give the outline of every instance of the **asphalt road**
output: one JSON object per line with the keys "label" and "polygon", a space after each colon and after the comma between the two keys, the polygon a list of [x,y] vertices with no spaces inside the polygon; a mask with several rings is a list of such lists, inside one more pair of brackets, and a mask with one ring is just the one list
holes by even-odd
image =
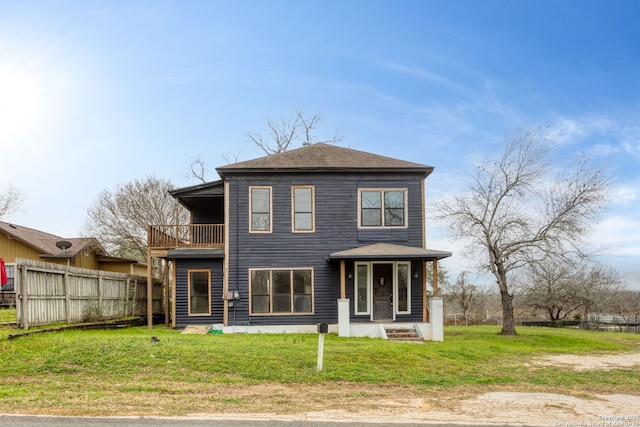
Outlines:
{"label": "asphalt road", "polygon": [[[274,427],[278,426],[297,427],[374,427],[391,426],[423,427],[427,425],[431,427],[461,427],[461,424],[426,424],[404,423],[354,422],[332,422],[289,420],[260,420],[180,418],[151,418],[129,417],[120,418],[112,417],[107,418],[77,417],[24,416],[6,415],[0,415],[0,426],[15,427],[77,427],[81,426],[96,427],[173,427],[178,426],[199,427],[210,426],[223,427]],[[473,427],[482,427],[481,425],[473,424]],[[490,427],[501,427],[494,424]]]}

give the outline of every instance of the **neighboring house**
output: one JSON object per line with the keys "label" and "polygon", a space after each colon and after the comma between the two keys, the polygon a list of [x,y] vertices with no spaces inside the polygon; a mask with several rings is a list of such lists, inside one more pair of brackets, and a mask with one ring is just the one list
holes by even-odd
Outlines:
{"label": "neighboring house", "polygon": [[442,300],[437,297],[437,284],[432,291],[436,298],[427,299],[426,262],[432,262],[437,280],[437,260],[451,256],[450,252],[426,249],[424,180],[433,171],[432,167],[322,143],[318,143],[282,153],[216,168],[221,180],[170,191],[172,195],[191,212],[192,223],[188,225],[153,225],[149,227],[149,257],[167,258],[173,265],[173,327],[183,328],[189,325],[209,325],[221,328],[225,332],[315,332],[317,323],[326,323],[341,336],[385,337],[385,327],[414,328],[423,339],[442,340]]}
{"label": "neighboring house", "polygon": [[147,276],[147,269],[146,265],[135,260],[108,256],[105,250],[95,238],[62,238],[58,236],[26,227],[0,221],[0,258],[4,258],[9,282],[0,289],[5,292],[14,292],[15,262],[16,258],[21,258],[47,262],[88,269],[116,272],[143,276]]}

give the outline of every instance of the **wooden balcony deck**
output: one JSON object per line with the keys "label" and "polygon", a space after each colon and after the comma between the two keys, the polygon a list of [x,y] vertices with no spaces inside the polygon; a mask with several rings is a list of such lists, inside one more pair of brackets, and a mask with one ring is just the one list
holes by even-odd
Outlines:
{"label": "wooden balcony deck", "polygon": [[151,250],[179,248],[224,248],[224,224],[189,224],[187,225],[150,225],[148,228],[148,246]]}

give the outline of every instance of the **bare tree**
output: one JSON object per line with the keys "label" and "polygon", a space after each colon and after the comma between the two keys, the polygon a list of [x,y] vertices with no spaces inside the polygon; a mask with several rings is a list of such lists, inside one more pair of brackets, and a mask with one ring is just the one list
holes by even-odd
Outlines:
{"label": "bare tree", "polygon": [[95,203],[88,210],[88,218],[86,226],[86,232],[99,240],[114,255],[134,258],[146,262],[147,248],[147,225],[189,224],[189,213],[167,192],[173,188],[170,182],[152,176],[142,180],[135,180],[119,186],[114,193],[106,189],[100,193]]}
{"label": "bare tree", "polygon": [[299,109],[293,118],[287,118],[281,117],[277,122],[269,118],[266,123],[267,134],[251,132],[247,133],[248,139],[269,155],[279,153],[289,150],[295,142],[301,144],[319,142],[334,143],[342,141],[343,137],[337,133],[327,140],[316,141],[314,133],[317,125],[322,119],[322,114],[315,114],[311,116],[305,116]]}
{"label": "bare tree", "polygon": [[465,326],[469,326],[469,311],[477,296],[477,288],[473,285],[469,283],[466,275],[468,274],[464,271],[459,274],[455,284],[453,287],[453,296],[462,310],[465,321]]}
{"label": "bare tree", "polygon": [[[255,132],[247,132],[248,139],[268,155],[279,153],[289,150],[296,144],[314,143],[318,142],[331,143],[336,143],[343,140],[343,136],[336,133],[329,139],[317,140],[315,133],[318,123],[324,119],[320,113],[310,116],[306,116],[298,109],[292,118],[281,117],[278,121],[273,120],[269,118],[266,123],[266,134]],[[199,156],[191,162],[189,173],[186,175],[190,178],[194,178],[203,183],[207,181],[206,173],[207,169],[205,161]],[[239,157],[239,153],[230,154],[222,156],[228,165],[237,162]]]}
{"label": "bare tree", "polygon": [[564,319],[584,305],[585,301],[582,295],[582,278],[580,274],[580,267],[585,265],[556,257],[549,256],[540,262],[530,263],[525,270],[523,288],[524,303],[528,306],[545,312],[549,320],[556,321]]}
{"label": "bare tree", "polygon": [[579,280],[581,284],[580,296],[583,301],[584,319],[588,320],[590,312],[595,312],[597,316],[596,321],[597,323],[601,313],[609,311],[615,311],[616,296],[621,292],[626,290],[626,284],[619,271],[599,263],[594,263],[591,265],[586,265],[580,269],[580,275]]}
{"label": "bare tree", "polygon": [[8,217],[12,215],[18,211],[21,203],[25,200],[25,195],[11,183],[4,190],[0,192],[0,218]]}
{"label": "bare tree", "polygon": [[503,317],[502,334],[516,335],[514,316],[512,274],[533,259],[541,259],[550,254],[562,255],[568,248],[578,248],[588,229],[605,203],[608,182],[602,170],[591,166],[585,158],[581,158],[574,170],[551,176],[551,169],[546,159],[549,149],[538,131],[517,134],[506,142],[502,155],[499,159],[486,161],[478,166],[464,194],[439,202],[436,206],[438,213],[437,217],[448,224],[451,236],[466,241],[469,250],[480,254],[483,259],[478,266],[489,270],[495,278],[501,294]]}

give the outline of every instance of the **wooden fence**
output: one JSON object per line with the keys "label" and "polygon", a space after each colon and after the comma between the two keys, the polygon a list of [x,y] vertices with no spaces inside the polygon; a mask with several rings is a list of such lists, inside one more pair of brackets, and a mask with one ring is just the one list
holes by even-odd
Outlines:
{"label": "wooden fence", "polygon": [[[107,319],[138,315],[147,315],[147,277],[119,273],[70,267],[57,264],[24,259],[16,259],[15,289],[16,293],[17,323],[26,330],[31,326],[58,323],[69,323]],[[153,313],[162,313],[162,283],[153,283]]]}

